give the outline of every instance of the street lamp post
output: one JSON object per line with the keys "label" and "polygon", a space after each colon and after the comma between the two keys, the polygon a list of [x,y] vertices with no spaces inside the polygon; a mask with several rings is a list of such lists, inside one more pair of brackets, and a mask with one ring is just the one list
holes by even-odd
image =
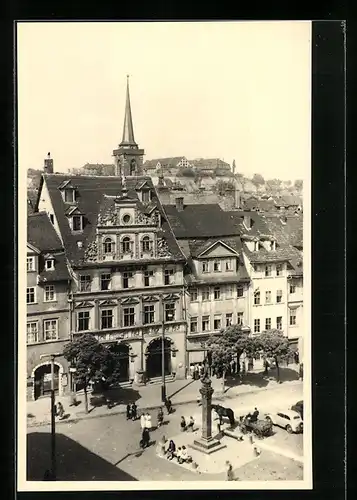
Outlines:
{"label": "street lamp post", "polygon": [[56,480],[56,446],[55,423],[55,398],[54,375],[54,361],[56,357],[60,356],[62,355],[58,353],[47,355],[40,355],[40,359],[44,358],[49,356],[51,361],[51,472],[52,480]]}
{"label": "street lamp post", "polygon": [[[162,311],[162,324],[161,347],[161,369],[162,375],[161,396],[161,400],[164,404],[166,400],[166,392],[165,369],[165,319],[166,321],[165,314],[165,309],[164,304],[163,302]],[[173,316],[171,312],[167,312],[167,320],[169,321],[173,319]]]}

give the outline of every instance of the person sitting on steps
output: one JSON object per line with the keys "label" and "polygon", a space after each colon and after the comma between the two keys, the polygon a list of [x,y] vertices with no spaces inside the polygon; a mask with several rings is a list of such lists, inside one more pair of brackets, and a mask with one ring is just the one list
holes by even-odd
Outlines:
{"label": "person sitting on steps", "polygon": [[187,429],[187,427],[186,422],[184,417],[182,415],[181,419],[180,424],[181,431],[186,431]]}
{"label": "person sitting on steps", "polygon": [[179,457],[178,460],[178,461],[180,464],[185,463],[191,463],[192,461],[192,457],[188,455],[188,454],[187,450],[185,446],[182,446],[181,452]]}
{"label": "person sitting on steps", "polygon": [[170,440],[169,443],[169,445],[166,453],[169,460],[172,460],[174,457],[176,453],[176,446],[173,440]]}

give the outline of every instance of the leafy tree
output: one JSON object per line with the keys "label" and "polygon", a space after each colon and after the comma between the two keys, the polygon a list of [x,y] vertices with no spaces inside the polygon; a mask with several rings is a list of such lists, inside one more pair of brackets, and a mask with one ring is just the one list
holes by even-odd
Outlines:
{"label": "leafy tree", "polygon": [[229,369],[232,361],[236,359],[239,364],[240,355],[247,349],[253,350],[254,348],[250,337],[242,329],[241,325],[232,325],[218,333],[213,333],[208,339],[206,345],[211,354],[211,362],[214,369],[222,372],[222,390],[225,391],[225,385],[226,373]]}
{"label": "leafy tree", "polygon": [[265,184],[265,181],[262,175],[260,174],[254,174],[253,179],[252,177],[252,182],[255,186],[257,189],[260,186]]}
{"label": "leafy tree", "polygon": [[215,185],[214,188],[214,189],[219,195],[224,196],[227,192],[228,191],[234,191],[234,187],[235,188],[233,183],[229,181],[218,180]]}
{"label": "leafy tree", "polygon": [[256,337],[256,348],[261,350],[265,358],[273,358],[276,364],[277,372],[277,379],[280,383],[280,364],[283,360],[288,359],[292,354],[292,350],[288,338],[284,336],[280,330],[273,329],[261,333],[260,335]]}
{"label": "leafy tree", "polygon": [[274,193],[275,193],[278,191],[279,191],[281,184],[282,181],[278,179],[270,179],[272,180],[268,180],[266,184],[269,192]]}
{"label": "leafy tree", "polygon": [[295,188],[300,191],[303,189],[303,180],[299,179],[297,179],[296,181],[295,179],[294,186]]}
{"label": "leafy tree", "polygon": [[76,369],[75,375],[76,383],[83,385],[85,398],[85,412],[88,413],[88,387],[90,382],[98,382],[109,377],[113,366],[111,354],[106,347],[102,344],[91,334],[84,334],[74,338],[69,344],[64,347],[63,355]]}

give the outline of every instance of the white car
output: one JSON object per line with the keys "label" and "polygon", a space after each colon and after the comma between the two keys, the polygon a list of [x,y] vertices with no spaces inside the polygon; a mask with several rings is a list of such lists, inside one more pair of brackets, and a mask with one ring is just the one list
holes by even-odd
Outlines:
{"label": "white car", "polygon": [[268,413],[266,416],[267,419],[270,419],[274,426],[275,425],[281,427],[285,429],[290,433],[299,433],[303,431],[303,422],[300,415],[296,411],[290,410],[285,410],[272,413]]}

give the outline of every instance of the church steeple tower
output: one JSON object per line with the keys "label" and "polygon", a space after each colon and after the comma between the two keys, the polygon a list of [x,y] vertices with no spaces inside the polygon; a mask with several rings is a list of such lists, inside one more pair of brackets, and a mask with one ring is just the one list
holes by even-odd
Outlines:
{"label": "church steeple tower", "polygon": [[112,152],[115,159],[116,172],[116,176],[123,176],[142,175],[142,169],[144,150],[139,148],[134,138],[134,133],[130,100],[129,81],[129,75],[127,75],[127,79],[126,100],[124,122],[122,140],[117,149]]}
{"label": "church steeple tower", "polygon": [[132,117],[131,108],[130,98],[129,83],[129,75],[127,75],[127,80],[126,101],[124,121],[123,132],[122,140],[119,146],[122,147],[128,147],[139,148],[135,141],[134,136]]}

